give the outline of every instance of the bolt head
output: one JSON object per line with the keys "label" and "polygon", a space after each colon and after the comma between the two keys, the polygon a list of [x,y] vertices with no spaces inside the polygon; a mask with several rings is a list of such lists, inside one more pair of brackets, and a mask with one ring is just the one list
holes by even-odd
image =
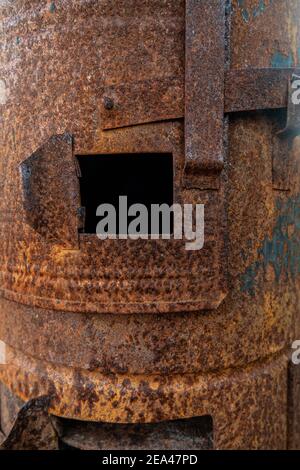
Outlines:
{"label": "bolt head", "polygon": [[107,110],[109,110],[113,109],[114,105],[114,102],[112,98],[108,97],[104,97],[103,100],[104,108]]}

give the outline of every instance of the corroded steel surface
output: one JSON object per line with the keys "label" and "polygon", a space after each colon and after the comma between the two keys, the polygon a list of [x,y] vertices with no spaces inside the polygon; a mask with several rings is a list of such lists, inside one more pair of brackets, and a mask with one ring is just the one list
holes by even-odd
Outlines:
{"label": "corroded steel surface", "polygon": [[208,1],[186,0],[185,89],[185,163],[183,183],[187,188],[210,189],[219,189],[219,175],[224,165],[224,84],[225,62],[225,0],[214,0]]}
{"label": "corroded steel surface", "polygon": [[299,64],[299,0],[280,0],[276,1],[270,0],[232,0],[231,5],[232,12],[231,19],[230,56],[230,67],[236,69],[250,68],[283,67],[292,67]]}
{"label": "corroded steel surface", "polygon": [[[183,118],[185,114],[185,108],[184,77],[180,76],[174,77],[168,77],[161,79],[155,79],[120,85],[112,86],[105,89],[106,94],[101,105],[101,124],[103,129],[111,129],[158,121]],[[300,69],[294,68],[275,68],[269,67],[257,69],[230,69],[224,72],[224,107],[221,106],[223,118],[223,113],[243,112],[257,110],[287,108],[288,102],[288,85],[293,74],[300,74]],[[108,110],[105,106],[106,100],[109,100]]]}
{"label": "corroded steel surface", "polygon": [[300,367],[290,362],[288,372],[288,392],[289,396],[288,405],[288,448],[291,450],[300,450]]}
{"label": "corroded steel surface", "polygon": [[273,138],[273,152],[272,175],[273,189],[285,191],[290,190],[291,184],[291,177],[293,154],[293,139],[289,137],[289,133],[283,133],[282,130],[286,127],[287,119],[287,110],[282,110],[273,117],[274,140]]}
{"label": "corroded steel surface", "polygon": [[92,420],[116,423],[145,423],[207,415],[214,416],[214,448],[284,448],[287,440],[286,418],[287,396],[287,359],[283,356],[244,368],[229,369],[220,373],[189,375],[120,375],[114,374],[104,375],[98,372],[93,372],[56,366],[24,356],[9,348],[7,360],[8,364],[1,377],[12,391],[19,394],[25,401],[31,396],[47,395],[50,400],[49,412],[62,416],[85,420]]}
{"label": "corroded steel surface", "polygon": [[[230,311],[232,303],[225,306],[217,317],[207,311],[203,316],[196,313],[181,314],[151,315],[136,314],[129,317],[121,315],[79,314],[34,309],[3,300],[0,315],[0,334],[7,344],[14,344],[16,348],[29,356],[36,356],[45,361],[92,371],[100,371],[106,374],[112,373],[149,374],[159,373],[166,374],[201,373],[238,366],[256,361],[260,358],[282,350],[286,344],[291,344],[294,333],[288,329],[294,315],[287,311],[287,300],[277,301],[276,309],[275,328],[271,318],[266,318],[263,310],[254,312],[241,301],[238,311]],[[262,267],[257,269],[257,283],[262,282],[263,271]],[[248,277],[243,278],[238,290],[247,288]],[[290,299],[293,310],[298,306],[296,295]],[[176,329],[178,324],[185,327]],[[264,336],[268,341],[261,341]],[[267,269],[272,269],[270,264]],[[246,330],[248,335],[243,335]]]}
{"label": "corroded steel surface", "polygon": [[35,153],[21,164],[20,169],[22,181],[22,190],[27,224],[48,241],[56,243],[67,249],[78,249],[78,210],[80,206],[79,187],[79,181],[76,172],[75,160],[73,156],[73,144],[71,135],[66,134],[53,137]]}
{"label": "corroded steel surface", "polygon": [[232,69],[227,72],[225,78],[225,111],[229,113],[243,111],[249,111],[266,109],[287,108],[288,104],[288,86],[293,73],[300,73],[300,69],[288,69],[282,68],[278,69],[270,68],[252,69],[244,69],[238,70]]}
{"label": "corroded steel surface", "polygon": [[[26,224],[27,214],[22,207],[23,201],[19,201],[19,212],[25,218],[17,223],[17,229],[9,235],[11,215],[2,220],[3,247],[0,255],[4,266],[10,265],[0,273],[2,294],[5,298],[40,307],[65,311],[125,313],[146,312],[170,312],[186,310],[196,311],[202,309],[217,307],[226,295],[226,266],[223,261],[225,246],[225,216],[224,185],[216,192],[187,192],[181,186],[181,177],[183,162],[183,135],[179,123],[165,123],[161,125],[153,124],[146,128],[133,127],[130,131],[122,130],[99,143],[91,153],[127,153],[139,151],[148,152],[171,152],[174,158],[175,170],[174,191],[177,202],[205,204],[206,210],[205,247],[200,251],[186,251],[185,240],[109,240],[101,241],[95,235],[81,234],[79,238],[80,250],[67,249],[56,243],[51,243]],[[55,209],[56,185],[64,185],[65,173],[60,172],[60,165],[57,166],[56,175],[46,187],[50,194],[45,201],[52,201]],[[56,232],[67,223],[63,217],[55,219]],[[74,153],[83,154],[88,151],[76,148],[76,134]],[[71,201],[73,205],[76,194]],[[10,205],[16,201],[9,201]]]}
{"label": "corroded steel surface", "polygon": [[[105,94],[104,99],[100,106],[101,124],[103,129],[110,129],[151,122],[181,118],[184,114],[184,84],[183,77],[179,75],[174,77],[165,77],[157,79],[138,81],[134,83],[127,83],[115,86],[106,87],[104,91]],[[106,105],[108,99],[109,101],[109,106]]]}
{"label": "corroded steel surface", "polygon": [[[223,262],[225,240],[225,216],[223,188],[216,194],[206,193],[185,193],[180,184],[184,163],[182,126],[178,123],[132,128],[130,132],[104,134],[100,146],[98,135],[101,129],[101,116],[100,109],[107,94],[105,87],[115,85],[134,83],[141,80],[184,75],[184,2],[141,2],[125,1],[112,3],[105,0],[100,2],[56,2],[56,8],[51,12],[48,5],[35,1],[16,4],[9,3],[2,7],[5,46],[2,51],[0,75],[10,93],[3,109],[3,122],[1,140],[6,143],[1,152],[1,160],[11,161],[7,170],[3,169],[4,192],[1,235],[4,241],[0,256],[3,269],[1,275],[1,292],[5,298],[40,307],[66,311],[116,313],[194,311],[207,308],[216,308],[226,295],[226,268]],[[108,241],[104,243],[94,237],[80,235],[80,249],[49,243],[27,224],[28,214],[24,211],[17,168],[55,135],[63,134],[67,130],[74,136],[74,154],[135,152],[172,152],[174,159],[174,184],[175,202],[206,203],[206,246],[200,253],[186,252],[184,241]],[[63,188],[66,181],[64,172],[57,171],[58,176],[48,188],[47,199],[55,203],[57,185]],[[56,221],[55,233],[67,223],[64,210]],[[19,213],[13,234],[10,230],[11,216]],[[154,7],[157,17],[150,14]]]}
{"label": "corroded steel surface", "polygon": [[[299,333],[300,183],[300,139],[279,141],[278,131],[285,127],[283,111],[265,109],[286,107],[287,84],[277,80],[287,72],[278,69],[299,66],[298,1],[280,0],[276,2],[253,0],[227,2],[225,55],[226,69],[225,91],[238,112],[226,116],[224,142],[224,168],[219,177],[219,189],[187,190],[182,184],[185,155],[183,114],[175,116],[182,109],[182,93],[175,112],[167,106],[173,100],[168,87],[171,79],[184,81],[184,0],[111,2],[106,0],[41,2],[36,0],[0,3],[3,40],[0,54],[0,193],[1,192],[0,338],[7,343],[8,364],[0,369],[0,378],[15,393],[25,400],[46,394],[51,400],[51,412],[64,417],[123,423],[154,422],[195,416],[211,415],[214,423],[214,446],[218,448],[286,448],[287,438],[287,404],[291,415],[296,417],[298,402],[287,395],[288,360],[285,351]],[[69,132],[74,136],[74,154],[173,152],[175,201],[206,204],[206,247],[195,256],[182,254],[176,243],[108,242],[106,247],[91,235],[79,234],[79,249],[66,250],[49,242],[27,224],[18,166],[53,136]],[[148,113],[143,113],[141,83],[166,83],[166,100],[155,115],[155,100],[150,101]],[[132,83],[135,99],[131,107],[118,116],[118,89],[130,93]],[[115,115],[116,121],[130,127],[104,131],[103,116]],[[257,72],[258,80],[245,91],[246,75],[254,67],[268,70]],[[254,94],[261,83],[264,95],[259,98],[254,109],[262,111],[245,112],[254,107]],[[239,93],[226,84],[230,77],[239,85]],[[281,162],[290,146],[289,168]],[[169,303],[157,307],[163,291]],[[136,121],[132,121],[134,103],[138,100]],[[147,124],[137,125],[145,115]],[[161,281],[167,271],[169,283]],[[104,98],[114,99],[113,108]],[[129,106],[130,95],[122,103]],[[161,123],[166,118],[181,118]],[[116,310],[134,315],[119,315]],[[112,297],[120,304],[110,303]]]}

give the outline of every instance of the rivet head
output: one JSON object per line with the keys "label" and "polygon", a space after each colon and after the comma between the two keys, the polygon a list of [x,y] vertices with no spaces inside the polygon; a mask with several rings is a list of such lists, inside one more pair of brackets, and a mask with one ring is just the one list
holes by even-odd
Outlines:
{"label": "rivet head", "polygon": [[113,109],[114,105],[114,102],[112,98],[108,97],[104,97],[103,100],[104,108],[107,110],[109,110]]}

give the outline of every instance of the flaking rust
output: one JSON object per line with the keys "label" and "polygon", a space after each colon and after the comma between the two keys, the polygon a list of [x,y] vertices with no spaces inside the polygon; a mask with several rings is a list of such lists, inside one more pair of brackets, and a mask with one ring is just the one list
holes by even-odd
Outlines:
{"label": "flaking rust", "polygon": [[[257,0],[233,1],[135,0],[110,1],[60,0],[49,2],[15,0],[0,3],[1,38],[0,75],[0,264],[0,338],[5,344],[5,364],[0,367],[0,379],[13,398],[2,398],[2,405],[13,399],[25,403],[12,413],[1,414],[3,438],[11,447],[40,445],[32,440],[32,417],[35,412],[49,442],[40,441],[41,448],[57,447],[59,439],[67,445],[84,448],[82,435],[93,449],[102,446],[101,434],[105,428],[105,446],[114,447],[111,429],[124,433],[124,443],[139,425],[144,436],[150,424],[158,425],[161,446],[172,446],[165,435],[178,425],[178,431],[192,428],[189,420],[208,416],[213,428],[200,445],[222,449],[281,449],[299,446],[299,416],[298,375],[289,363],[287,351],[300,330],[299,313],[299,257],[300,137],[278,134],[286,127],[289,102],[288,87],[292,74],[299,74],[299,30],[298,1],[261,2]],[[189,254],[181,241],[110,240],[104,243],[92,234],[83,233],[84,219],[76,156],[122,153],[172,153],[174,165],[174,202],[205,205],[206,227],[204,250]],[[92,429],[75,420],[99,422]],[[204,39],[210,48],[202,48]]]}

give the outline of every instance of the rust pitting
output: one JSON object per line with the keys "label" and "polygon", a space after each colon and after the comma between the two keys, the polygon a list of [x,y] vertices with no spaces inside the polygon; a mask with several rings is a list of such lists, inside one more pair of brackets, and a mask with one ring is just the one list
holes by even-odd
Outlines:
{"label": "rust pitting", "polygon": [[[49,1],[43,8],[38,0],[17,0],[0,8],[3,43],[0,68],[0,81],[5,83],[5,98],[2,90],[0,140],[0,170],[1,212],[0,337],[7,343],[8,365],[0,370],[1,381],[25,401],[44,395],[51,397],[48,413],[74,419],[118,423],[152,423],[209,415],[213,418],[215,448],[283,448],[296,445],[298,403],[294,376],[287,374],[288,360],[284,353],[299,329],[299,275],[284,277],[278,284],[271,265],[258,272],[252,297],[240,291],[240,281],[249,266],[256,266],[260,245],[271,237],[281,207],[299,195],[299,139],[281,144],[276,133],[288,102],[287,83],[298,65],[299,25],[295,24],[298,1],[274,2],[259,15],[258,0],[245,0],[245,10],[257,13],[246,22],[236,0],[227,11],[227,27],[223,1],[201,2],[132,0],[91,2],[56,0],[54,12]],[[80,206],[75,155],[131,153],[173,153],[174,165],[174,191],[175,201],[206,204],[206,248],[195,256],[184,253],[180,244],[108,243],[106,247],[94,237],[82,233],[84,212]],[[57,216],[57,198],[66,217],[65,193],[72,208],[72,231],[61,213]],[[213,37],[218,45],[205,56],[202,45]],[[185,25],[186,4],[188,25],[198,27],[196,39]],[[197,53],[184,55],[184,48],[194,43]],[[183,148],[192,141],[192,159]],[[75,144],[62,137],[67,129]],[[187,106],[185,110],[185,76],[187,80]],[[23,166],[23,189],[18,169]],[[198,7],[205,4],[205,15]],[[32,170],[38,177],[31,181]],[[50,169],[55,179],[50,181]]]}

